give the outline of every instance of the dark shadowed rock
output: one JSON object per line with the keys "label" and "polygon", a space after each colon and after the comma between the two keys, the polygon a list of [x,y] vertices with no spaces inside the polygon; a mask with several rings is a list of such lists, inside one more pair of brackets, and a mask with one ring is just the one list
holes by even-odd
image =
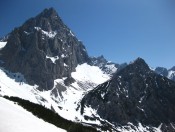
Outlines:
{"label": "dark shadowed rock", "polygon": [[156,73],[160,75],[164,76],[174,81],[175,81],[175,66],[173,67],[168,70],[166,68],[162,67],[157,67],[155,70]]}
{"label": "dark shadowed rock", "polygon": [[139,58],[127,66],[116,73],[112,79],[102,84],[101,84],[91,91],[83,98],[81,103],[82,107],[81,111],[82,115],[84,111],[84,106],[89,106],[97,110],[97,113],[103,118],[107,120],[116,125],[125,125],[129,122],[136,124],[139,122],[145,125],[149,126],[158,127],[162,122],[165,126],[169,126],[170,124],[175,122],[175,82],[168,79],[155,73],[154,71],[150,70],[148,66],[143,59]]}
{"label": "dark shadowed rock", "polygon": [[155,70],[156,73],[161,75],[164,76],[168,76],[168,70],[166,68],[162,67],[157,67]]}
{"label": "dark shadowed rock", "polygon": [[53,8],[45,9],[45,10],[35,17],[28,20],[20,27],[14,29],[9,35],[7,41],[7,45],[2,49],[0,59],[5,62],[3,65],[5,68],[13,72],[19,72],[23,74],[27,80],[28,84],[35,84],[39,85],[39,90],[47,90],[52,88],[54,84],[54,79],[65,77],[68,77],[67,84],[69,84],[72,80],[70,75],[72,71],[75,71],[75,67],[79,64],[90,61],[85,48],[85,47],[75,36],[72,32],[62,21],[55,10]]}

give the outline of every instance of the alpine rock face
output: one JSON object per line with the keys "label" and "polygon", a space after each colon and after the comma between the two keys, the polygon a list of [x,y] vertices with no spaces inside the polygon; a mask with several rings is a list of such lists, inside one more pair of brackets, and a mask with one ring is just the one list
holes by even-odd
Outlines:
{"label": "alpine rock face", "polygon": [[[143,131],[157,131],[158,126],[161,131],[175,131],[174,127],[175,119],[175,82],[170,80],[163,76],[156,74],[154,71],[150,70],[148,66],[143,59],[139,58],[118,72],[108,81],[102,84],[98,85],[95,89],[91,90],[88,94],[83,97],[81,104],[82,108],[81,109],[81,114],[84,115],[84,108],[89,107],[95,110],[100,117],[108,121],[114,125],[118,131],[134,130]],[[142,126],[144,129],[141,130],[138,128]],[[136,129],[135,126],[139,126]]]}
{"label": "alpine rock face", "polygon": [[22,73],[25,77],[28,83],[32,85],[37,84],[40,90],[50,90],[54,85],[54,79],[62,78],[67,76],[67,83],[71,83],[73,81],[71,78],[71,72],[75,71],[76,65],[90,61],[85,48],[83,44],[76,38],[72,32],[62,21],[59,17],[54,9],[50,8],[51,9],[46,9],[41,13],[35,17],[28,20],[20,27],[15,29],[10,33],[8,37],[6,46],[2,49],[0,58],[4,63],[1,65],[12,72],[18,72]]}
{"label": "alpine rock face", "polygon": [[155,72],[170,79],[174,81],[175,81],[175,66],[170,69],[168,71],[166,68],[162,67],[157,67],[155,70]]}
{"label": "alpine rock face", "polygon": [[[80,112],[77,108],[80,104],[81,99],[86,93],[88,91],[92,89],[98,85],[110,79],[113,73],[117,70],[119,65],[114,63],[109,63],[106,61],[103,62],[103,67],[97,65],[92,58],[88,56],[86,49],[82,42],[78,40],[71,30],[65,25],[56,12],[53,8],[43,10],[40,14],[35,17],[28,20],[21,26],[15,29],[5,37],[1,39],[0,46],[0,95],[4,96],[5,95],[18,97],[44,106],[56,112],[66,119],[79,122],[93,123],[86,120],[81,116]],[[102,60],[98,56],[95,60],[99,62]],[[107,71],[102,69],[107,66]],[[94,123],[98,124],[98,122],[92,122]]]}
{"label": "alpine rock face", "polygon": [[91,125],[97,128],[101,131],[105,131],[109,130],[114,131],[132,131],[143,132],[148,130],[157,131],[161,130],[166,131],[170,131],[174,129],[175,109],[175,82],[166,78],[174,79],[175,68],[170,69],[167,74],[166,69],[161,69],[156,70],[157,73],[149,69],[148,65],[140,58],[131,64],[117,64],[106,60],[103,56],[95,57],[89,57],[85,47],[76,37],[72,31],[66,26],[53,8],[43,10],[39,15],[28,20],[21,26],[15,29],[0,41],[0,97],[5,95],[18,97],[44,106],[56,112],[61,116],[69,120],[85,124]]}
{"label": "alpine rock face", "polygon": [[91,65],[96,66],[97,66],[101,69],[106,73],[112,75],[120,69],[126,65],[128,65],[126,63],[122,64],[117,64],[110,61],[107,61],[102,54],[101,56],[97,57],[90,57],[91,63]]}

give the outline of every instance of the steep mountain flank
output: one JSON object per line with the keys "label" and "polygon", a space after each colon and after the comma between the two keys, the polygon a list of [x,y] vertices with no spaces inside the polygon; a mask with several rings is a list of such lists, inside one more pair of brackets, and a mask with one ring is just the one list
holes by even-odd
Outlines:
{"label": "steep mountain flank", "polygon": [[8,35],[7,44],[0,53],[0,58],[4,63],[1,65],[12,72],[19,72],[23,74],[27,80],[28,83],[32,85],[37,84],[40,90],[47,90],[52,88],[54,84],[54,79],[60,78],[67,77],[67,85],[74,80],[71,77],[71,72],[75,71],[75,67],[79,64],[90,61],[86,51],[85,47],[75,36],[72,32],[62,21],[56,12],[53,8],[46,9],[35,17],[28,20],[20,27],[16,28]]}
{"label": "steep mountain flank", "polygon": [[[171,126],[171,123],[175,123],[175,82],[168,79],[167,78],[157,74],[150,70],[148,66],[143,59],[139,58],[115,74],[112,79],[98,86],[87,94],[81,101],[82,106],[81,113],[84,114],[84,107],[87,106],[92,108],[96,110],[100,117],[107,120],[112,123],[116,126],[122,125],[123,126],[128,124],[129,122],[135,125],[138,125],[138,123],[148,126],[154,127],[158,127],[162,123],[163,125],[161,129],[165,131],[168,130],[174,131],[173,126]],[[167,128],[164,126],[170,126]]]}

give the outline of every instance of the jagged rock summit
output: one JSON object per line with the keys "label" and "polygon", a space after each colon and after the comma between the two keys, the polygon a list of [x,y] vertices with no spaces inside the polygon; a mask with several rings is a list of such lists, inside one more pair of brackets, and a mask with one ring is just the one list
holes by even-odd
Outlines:
{"label": "jagged rock summit", "polygon": [[122,68],[123,65],[120,65],[106,60],[102,54],[101,56],[97,57],[90,57],[91,63],[91,65],[96,66],[97,66],[101,69],[106,73],[112,75],[120,68]]}
{"label": "jagged rock summit", "polygon": [[157,67],[155,70],[156,73],[166,77],[174,81],[175,81],[175,66],[169,69],[169,70],[163,67]]}
{"label": "jagged rock summit", "polygon": [[37,84],[41,90],[48,90],[52,88],[54,84],[54,79],[61,78],[65,77],[68,85],[74,79],[71,79],[71,72],[75,71],[75,67],[80,64],[90,61],[84,45],[80,42],[72,32],[62,21],[55,10],[51,8],[43,10],[39,15],[28,20],[20,27],[16,28],[8,35],[7,42],[6,46],[0,51],[0,60],[4,61],[0,65],[13,72],[18,72],[22,73],[25,77],[28,83],[32,85]]}
{"label": "jagged rock summit", "polygon": [[148,131],[153,131],[152,127],[157,127],[161,124],[161,130],[166,131],[174,131],[173,127],[171,124],[175,123],[175,82],[170,80],[163,76],[156,74],[154,71],[150,70],[148,66],[143,59],[139,58],[127,66],[116,73],[112,79],[98,86],[87,94],[82,100],[81,105],[82,105],[81,112],[83,115],[84,111],[84,107],[91,107],[97,111],[101,118],[105,119],[115,125],[116,127],[129,125],[134,124],[135,127],[139,122],[144,126],[150,126],[144,129]]}

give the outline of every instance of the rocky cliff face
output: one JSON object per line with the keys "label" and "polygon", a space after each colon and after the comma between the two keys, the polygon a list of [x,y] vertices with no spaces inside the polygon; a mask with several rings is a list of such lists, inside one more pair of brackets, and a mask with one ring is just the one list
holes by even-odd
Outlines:
{"label": "rocky cliff face", "polygon": [[[129,122],[135,125],[139,123],[147,126],[158,127],[162,123],[164,124],[161,129],[164,131],[169,130],[174,131],[173,126],[172,128],[170,124],[175,122],[175,82],[168,79],[167,78],[157,74],[150,70],[148,66],[143,59],[139,58],[138,59],[121,70],[115,74],[112,79],[98,86],[87,94],[82,100],[81,104],[82,106],[81,113],[83,114],[85,106],[89,106],[96,110],[100,117],[107,120],[117,126],[122,125],[127,125]],[[170,127],[166,128],[165,126],[170,126]]]}
{"label": "rocky cliff face", "polygon": [[166,77],[168,76],[168,70],[166,68],[162,67],[157,67],[155,70],[156,73]]}
{"label": "rocky cliff face", "polygon": [[62,21],[54,9],[50,8],[45,10],[35,17],[28,20],[20,27],[14,29],[8,36],[7,41],[7,45],[3,49],[0,54],[0,58],[4,63],[1,65],[12,72],[19,72],[23,74],[27,80],[28,84],[35,84],[39,85],[39,89],[44,90],[48,90],[52,88],[54,84],[54,79],[60,78],[67,77],[67,85],[72,81],[70,73],[75,70],[75,67],[79,64],[90,61],[88,56],[84,45],[76,38],[72,32]]}
{"label": "rocky cliff face", "polygon": [[155,70],[156,73],[166,77],[174,81],[175,81],[175,66],[170,69],[169,70],[163,67],[157,67]]}
{"label": "rocky cliff face", "polygon": [[119,69],[124,65],[117,64],[106,60],[102,54],[101,56],[97,57],[90,57],[90,64],[94,66],[97,66],[101,69],[106,73],[111,75],[111,76]]}

